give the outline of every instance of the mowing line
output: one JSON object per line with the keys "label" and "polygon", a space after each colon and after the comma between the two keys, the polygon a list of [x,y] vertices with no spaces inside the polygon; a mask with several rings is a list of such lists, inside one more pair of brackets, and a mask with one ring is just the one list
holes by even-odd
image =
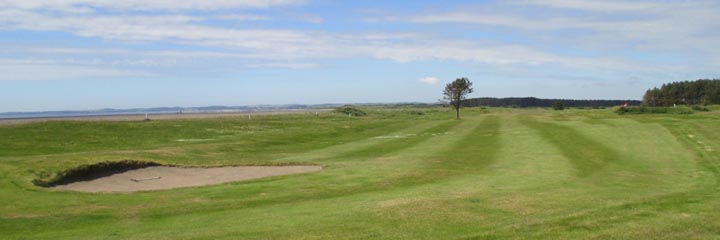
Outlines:
{"label": "mowing line", "polygon": [[403,135],[394,135],[397,136],[405,136],[398,138],[390,138],[384,141],[375,141],[374,144],[350,151],[339,154],[332,158],[370,158],[386,156],[396,152],[400,152],[406,149],[417,145],[433,137],[448,134],[455,134],[449,131],[460,123],[453,120],[451,121],[445,121],[437,123],[432,123],[435,125],[431,127],[424,127],[421,131],[414,133],[410,133]]}
{"label": "mowing line", "polygon": [[536,131],[544,138],[558,149],[573,165],[577,171],[578,177],[588,177],[598,172],[611,163],[620,159],[620,155],[615,151],[594,140],[587,138],[571,127],[563,126],[558,124],[538,121],[538,120],[525,117],[520,119],[520,122],[526,126]]}
{"label": "mowing line", "polygon": [[[350,153],[360,152],[358,149],[371,149],[376,146],[399,139],[389,138],[377,138],[384,135],[379,135],[345,143],[342,143],[324,148],[310,151],[293,156],[280,159],[280,161],[287,162],[292,162],[308,160],[312,159],[314,163],[321,160],[335,159],[344,156],[351,156]],[[444,122],[438,121],[432,121],[409,126],[393,132],[387,135],[407,135],[420,133],[429,131],[428,129],[438,128],[438,125],[443,125]]]}
{"label": "mowing line", "polygon": [[472,129],[449,149],[435,154],[439,161],[435,161],[432,168],[439,168],[449,170],[474,172],[483,170],[497,161],[496,157],[498,150],[501,146],[498,140],[500,133],[500,118],[497,116],[487,116],[481,120],[473,120],[478,123]]}

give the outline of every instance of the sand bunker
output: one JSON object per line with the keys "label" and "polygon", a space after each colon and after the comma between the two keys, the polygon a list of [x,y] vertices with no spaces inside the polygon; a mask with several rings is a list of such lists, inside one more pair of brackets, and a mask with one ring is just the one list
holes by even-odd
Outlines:
{"label": "sand bunker", "polygon": [[252,166],[230,167],[204,168],[174,167],[164,166],[153,166],[119,173],[108,176],[87,181],[80,181],[52,187],[54,189],[87,192],[129,192],[166,189],[207,185],[277,176],[296,174],[320,171],[323,168],[319,166]]}

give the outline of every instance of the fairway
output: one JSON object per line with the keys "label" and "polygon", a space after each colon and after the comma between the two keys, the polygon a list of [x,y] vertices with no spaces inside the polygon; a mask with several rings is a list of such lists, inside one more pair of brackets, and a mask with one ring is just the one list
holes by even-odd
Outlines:
{"label": "fairway", "polygon": [[[661,114],[617,115],[610,109],[552,111],[548,109],[478,108],[462,109],[462,120],[455,120],[455,111],[445,108],[393,109],[366,107],[367,116],[355,117],[327,112],[286,114],[247,117],[237,116],[196,119],[168,119],[149,121],[52,121],[0,126],[0,226],[1,239],[498,239],[720,239],[720,115],[717,111],[680,115]],[[60,171],[85,164],[125,160],[137,160],[169,165],[209,167],[232,166],[321,165],[319,171],[202,186],[127,193],[86,193],[34,186],[33,180],[49,180]]]}

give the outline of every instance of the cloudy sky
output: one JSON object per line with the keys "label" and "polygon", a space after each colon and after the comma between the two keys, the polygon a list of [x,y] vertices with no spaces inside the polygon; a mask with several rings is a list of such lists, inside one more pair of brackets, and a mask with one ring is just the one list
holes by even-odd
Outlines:
{"label": "cloudy sky", "polygon": [[608,99],[639,99],[646,89],[666,82],[720,77],[720,1],[519,0],[497,1],[348,1],[312,0],[0,0],[0,112],[134,107],[375,102],[433,102],[440,98],[443,84],[460,77],[468,77],[476,85],[473,97],[533,96],[551,98]]}

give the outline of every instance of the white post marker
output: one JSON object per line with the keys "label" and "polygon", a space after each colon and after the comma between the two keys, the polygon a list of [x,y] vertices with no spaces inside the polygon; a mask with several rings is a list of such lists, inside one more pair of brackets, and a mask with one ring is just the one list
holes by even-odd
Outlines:
{"label": "white post marker", "polygon": [[145,113],[145,120],[149,120],[148,113]]}
{"label": "white post marker", "polygon": [[251,113],[248,113],[248,120],[252,120],[251,117]]}

